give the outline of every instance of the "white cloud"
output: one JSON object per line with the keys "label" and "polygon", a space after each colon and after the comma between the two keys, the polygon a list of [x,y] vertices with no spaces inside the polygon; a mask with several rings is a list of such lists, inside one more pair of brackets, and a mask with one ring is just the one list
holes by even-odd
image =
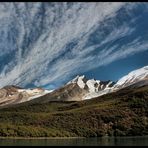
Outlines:
{"label": "white cloud", "polygon": [[[120,49],[116,50],[118,48],[118,44],[112,47],[99,51],[97,55],[91,55],[92,52],[103,45],[115,40],[129,35],[134,32],[135,28],[131,29],[130,27],[125,24],[119,28],[115,28],[105,39],[97,44],[93,45],[89,47],[85,47],[91,34],[100,26],[102,22],[107,20],[109,18],[113,19],[117,15],[117,11],[121,8],[127,4],[125,3],[75,3],[70,6],[66,3],[53,3],[52,2],[53,6],[49,5],[46,6],[41,3],[31,3],[28,5],[16,3],[11,5],[12,12],[8,10],[5,15],[6,8],[4,5],[2,10],[0,6],[0,10],[4,17],[0,17],[0,19],[4,19],[6,14],[10,18],[10,22],[8,21],[7,23],[15,22],[18,29],[18,35],[14,43],[17,45],[16,53],[15,57],[16,65],[12,68],[14,61],[10,61],[9,65],[5,65],[5,69],[9,69],[9,72],[4,73],[4,68],[0,75],[0,87],[10,84],[18,84],[24,86],[27,84],[34,82],[36,85],[40,86],[48,84],[58,80],[64,80],[68,78],[72,75],[78,72],[82,71],[86,71],[92,68],[107,64],[113,61],[127,56],[131,54],[133,50],[134,45],[126,45]],[[66,54],[61,56],[64,52],[67,53],[66,45],[75,40],[79,43],[68,53],[72,55],[72,58],[69,58]],[[146,50],[147,44],[143,42],[143,45],[138,46],[134,52],[135,53]],[[122,56],[116,56],[121,52],[125,54]],[[130,8],[134,6],[134,4],[130,4]],[[27,51],[25,55],[21,52]],[[5,31],[7,31],[7,27],[5,27]],[[95,60],[99,61],[95,64],[93,63],[97,61]],[[138,44],[138,39],[135,43]],[[29,43],[26,41],[30,39]],[[2,44],[0,41],[0,46]],[[42,16],[41,14],[44,12]],[[127,49],[125,52],[125,48]]]}

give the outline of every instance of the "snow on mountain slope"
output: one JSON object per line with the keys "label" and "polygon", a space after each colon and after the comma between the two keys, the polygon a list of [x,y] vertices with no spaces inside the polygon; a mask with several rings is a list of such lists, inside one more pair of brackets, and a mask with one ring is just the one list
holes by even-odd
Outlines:
{"label": "snow on mountain slope", "polygon": [[[53,91],[54,90],[45,90],[41,88],[36,88],[34,89],[18,89],[18,92],[25,93],[23,94],[27,93],[29,95],[27,99],[27,101],[40,97],[49,93]],[[21,101],[24,102],[24,100]]]}
{"label": "snow on mountain slope", "polygon": [[27,101],[37,98],[38,98],[47,94],[51,93],[53,90],[48,91],[50,90],[44,90],[44,92],[40,93],[37,94],[30,97],[29,97]]}
{"label": "snow on mountain slope", "polygon": [[110,92],[111,87],[114,85],[114,82],[110,81],[103,81],[92,79],[88,80],[84,75],[82,76],[76,76],[74,79],[67,83],[67,85],[73,83],[77,83],[78,86],[82,89],[83,89],[87,90],[85,94],[82,98],[82,100],[88,99],[92,99],[91,98],[99,96],[107,93]]}
{"label": "snow on mountain slope", "polygon": [[100,84],[93,79],[89,80],[86,82],[87,87],[88,85],[89,91],[90,92],[98,92],[97,87],[98,85],[98,88]]}
{"label": "snow on mountain slope", "polygon": [[139,69],[135,70],[131,72],[127,75],[118,80],[118,81],[114,86],[114,88],[122,88],[133,84],[145,79],[148,79],[148,66],[144,66],[146,67],[143,67]]}
{"label": "snow on mountain slope", "polygon": [[109,89],[105,89],[98,92],[90,92],[86,94],[83,98],[83,100],[90,99],[101,96],[108,93],[112,92],[112,88],[107,88]]}
{"label": "snow on mountain slope", "polygon": [[66,84],[77,83],[80,88],[84,89],[85,85],[86,85],[85,82],[85,76],[84,75],[80,76],[79,75],[77,76]]}
{"label": "snow on mountain slope", "polygon": [[79,77],[78,78],[77,83],[79,86],[79,87],[83,89],[85,86],[85,84],[83,80],[85,76],[84,75]]}
{"label": "snow on mountain slope", "polygon": [[[114,83],[116,82],[108,81],[103,81],[92,79],[88,80],[84,75],[82,76],[76,76],[74,79],[67,83],[68,84],[73,83],[77,83],[78,86],[82,89],[83,89],[87,90],[85,94],[82,98],[82,100],[90,99],[96,97],[109,93],[116,91],[130,85],[137,83],[136,85],[136,86],[139,85],[141,86],[142,85],[141,83],[148,84],[143,82],[145,82],[145,80],[148,80],[148,66],[146,66],[139,69],[135,70],[131,72],[127,75],[118,80],[116,84]],[[138,83],[138,82],[142,82],[140,83]]]}
{"label": "snow on mountain slope", "polygon": [[24,89],[14,86],[7,86],[1,89],[0,90],[0,106],[15,104],[16,104],[32,100],[33,99],[46,95],[48,93],[52,92],[52,89],[51,91],[42,89],[43,88],[28,89]]}

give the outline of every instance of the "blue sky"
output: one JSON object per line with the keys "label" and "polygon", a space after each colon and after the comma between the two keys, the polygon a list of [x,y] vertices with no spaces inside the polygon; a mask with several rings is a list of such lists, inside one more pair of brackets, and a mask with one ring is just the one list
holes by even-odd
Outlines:
{"label": "blue sky", "polygon": [[24,87],[44,87],[50,89],[54,89],[66,83],[77,75],[85,75],[89,78],[93,78],[103,80],[111,80],[116,81],[129,72],[144,66],[148,65],[147,56],[148,58],[148,3],[119,3],[114,2],[110,3],[60,3],[49,3],[0,3],[0,83],[0,87],[7,85],[18,85]]}
{"label": "blue sky", "polygon": [[148,52],[146,51],[144,52],[143,52],[136,54],[133,56],[127,57],[129,58],[121,59],[119,60],[111,63],[105,66],[104,66],[97,68],[94,69],[84,73],[81,73],[85,75],[89,78],[94,78],[104,80],[111,80],[116,81],[133,70],[140,68],[146,65],[148,65]]}

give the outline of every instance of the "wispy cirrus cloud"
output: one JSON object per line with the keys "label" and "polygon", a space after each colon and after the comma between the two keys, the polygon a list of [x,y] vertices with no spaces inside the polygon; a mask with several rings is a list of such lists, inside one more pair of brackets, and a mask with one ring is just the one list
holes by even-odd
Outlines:
{"label": "wispy cirrus cloud", "polygon": [[[125,10],[132,9],[136,4],[118,3],[49,3],[45,4],[41,3],[32,3],[28,4],[22,3],[11,3],[11,11],[7,15],[7,21],[8,26],[4,28],[5,32],[11,36],[12,28],[15,30],[16,36],[12,38],[12,46],[14,50],[10,52],[15,52],[15,57],[8,62],[1,71],[0,76],[0,87],[10,84],[16,84],[22,86],[33,83],[37,86],[43,86],[49,84],[57,83],[59,84],[68,80],[71,76],[80,72],[83,72],[99,66],[105,65],[121,58],[124,58],[130,55],[147,50],[147,44],[145,41],[141,46],[139,39],[135,39],[130,43],[123,45],[119,43],[109,46],[111,44],[117,40],[129,36],[134,32],[136,28],[132,28],[127,24],[125,23],[119,26],[115,24],[107,24],[107,26],[103,26],[104,30],[103,31],[104,37],[100,38],[98,32],[98,42],[90,45],[86,46],[90,41],[90,36],[101,26],[103,22],[105,23],[108,19],[113,20],[118,17],[118,11],[123,7]],[[5,14],[6,9],[10,5],[4,6],[2,10],[1,8],[3,4],[1,4],[0,10]],[[9,43],[7,39],[4,43],[0,42],[0,47]],[[0,16],[1,21],[6,19],[6,14],[1,17]],[[107,28],[113,28],[108,31]],[[93,52],[97,53],[94,56]],[[13,27],[15,24],[17,28]],[[6,54],[2,51],[3,55]],[[137,50],[134,50],[135,46]],[[7,49],[9,54],[9,49]]]}

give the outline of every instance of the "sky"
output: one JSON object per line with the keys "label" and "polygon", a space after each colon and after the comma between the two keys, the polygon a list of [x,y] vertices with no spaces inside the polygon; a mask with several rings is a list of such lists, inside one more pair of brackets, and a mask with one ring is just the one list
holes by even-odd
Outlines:
{"label": "sky", "polygon": [[142,67],[148,65],[148,3],[138,2],[133,3],[119,2],[104,2],[106,3],[98,2],[79,2],[69,3],[63,2],[53,3],[49,2],[45,3],[40,2],[30,3],[25,3],[1,2],[0,5],[0,88],[9,85],[16,85],[27,88],[30,87],[43,87],[47,89],[55,89],[63,85],[78,75],[84,75],[90,79],[94,78],[100,80],[109,80],[116,81],[131,71]]}

